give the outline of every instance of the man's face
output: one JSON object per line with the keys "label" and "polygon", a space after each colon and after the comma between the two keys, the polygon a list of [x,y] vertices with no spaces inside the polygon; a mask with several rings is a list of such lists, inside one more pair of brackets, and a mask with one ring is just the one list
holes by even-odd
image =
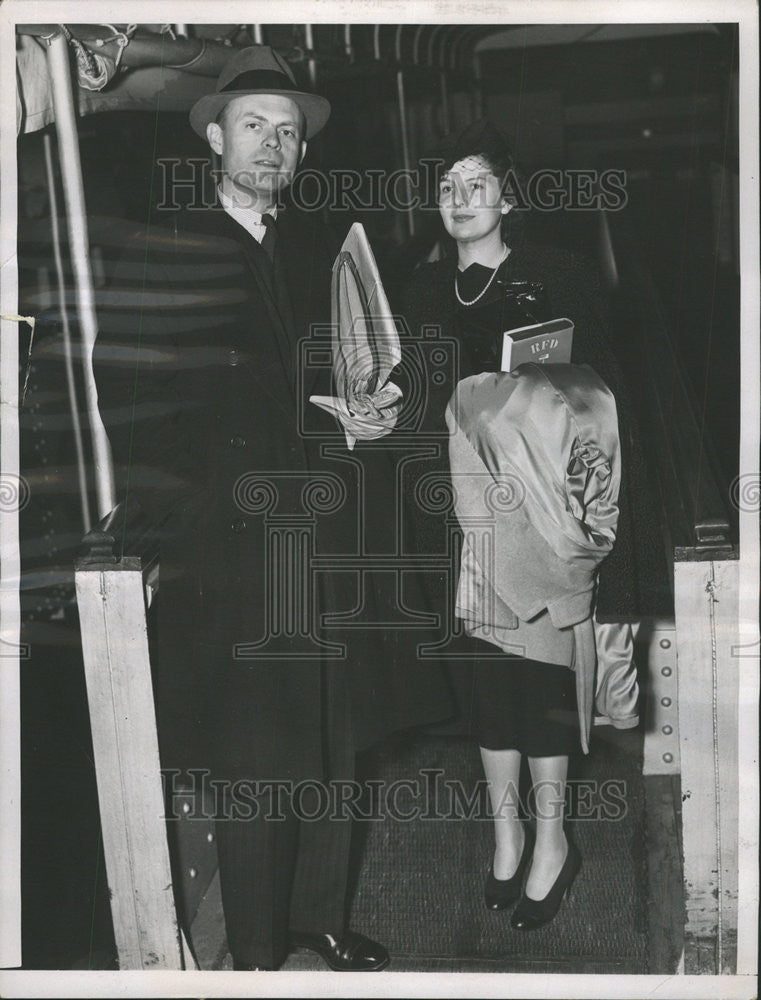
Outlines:
{"label": "man's face", "polygon": [[271,209],[277,201],[278,193],[291,183],[295,170],[304,154],[307,145],[302,139],[302,116],[297,104],[288,97],[277,95],[245,95],[233,99],[227,106],[222,121],[207,126],[207,137],[211,147],[221,158],[223,174],[223,189],[239,203],[262,212]]}

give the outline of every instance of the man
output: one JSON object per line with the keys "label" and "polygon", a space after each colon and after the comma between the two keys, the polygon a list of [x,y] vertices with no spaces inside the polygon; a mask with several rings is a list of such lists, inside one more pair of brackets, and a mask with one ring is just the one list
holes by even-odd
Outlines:
{"label": "man", "polygon": [[[302,547],[329,550],[345,530],[340,481],[323,473],[308,420],[303,401],[314,388],[298,369],[298,339],[308,336],[311,324],[330,320],[330,273],[336,249],[316,216],[278,207],[310,140],[328,120],[328,101],[298,89],[288,65],[268,47],[257,46],[234,53],[220,76],[216,91],[195,103],[189,121],[221,160],[218,205],[177,215],[169,227],[154,227],[137,237],[121,265],[94,356],[102,412],[122,473],[127,505],[138,502],[152,522],[162,524],[158,610],[157,705],[162,767],[206,777],[218,798],[217,845],[228,942],[236,969],[278,969],[293,946],[312,948],[336,971],[380,970],[390,960],[384,947],[347,928],[344,917],[350,834],[350,820],[325,808],[321,788],[354,778],[354,751],[362,741],[350,696],[352,666],[323,638],[321,614],[336,603],[330,574],[313,573],[298,556]],[[309,490],[336,490],[332,503]]]}

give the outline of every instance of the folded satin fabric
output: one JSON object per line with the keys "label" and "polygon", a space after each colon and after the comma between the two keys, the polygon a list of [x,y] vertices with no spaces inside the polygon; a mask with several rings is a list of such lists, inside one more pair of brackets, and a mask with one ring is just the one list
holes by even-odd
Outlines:
{"label": "folded satin fabric", "polygon": [[370,245],[361,223],[353,223],[333,266],[331,293],[332,301],[332,339],[333,375],[337,396],[312,395],[309,400],[338,418],[344,428],[348,449],[352,450],[357,440],[371,441],[386,436],[394,429],[401,407],[401,389],[389,380],[390,372],[401,362],[401,348],[396,323],[390,308]]}
{"label": "folded satin fabric", "polygon": [[639,689],[636,665],[634,661],[634,630],[630,623],[601,623],[594,619],[595,644],[597,656],[597,670],[595,706],[598,715],[594,724],[609,724],[619,729],[635,728],[639,723]]}
{"label": "folded satin fabric", "polygon": [[618,513],[617,503],[621,469],[615,398],[599,377],[588,366],[528,364],[508,373],[486,373],[461,380],[445,412],[450,433],[449,452],[456,512],[465,536],[456,612],[472,631],[503,647],[507,640],[503,629],[516,629],[519,619],[528,623],[546,608],[555,629],[574,627],[574,656],[583,750],[587,752],[594,694],[595,648],[591,616],[596,568],[614,544]]}

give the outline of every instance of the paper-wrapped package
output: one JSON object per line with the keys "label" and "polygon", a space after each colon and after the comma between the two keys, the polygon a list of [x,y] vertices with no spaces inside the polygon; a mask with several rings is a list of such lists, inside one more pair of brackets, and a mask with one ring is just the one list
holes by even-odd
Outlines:
{"label": "paper-wrapped package", "polygon": [[357,439],[370,440],[386,436],[395,426],[400,406],[401,391],[388,377],[401,358],[401,348],[397,329],[364,228],[360,223],[354,223],[350,229],[333,267],[332,284],[332,342],[333,376],[337,396],[311,396],[310,401],[335,415],[344,427],[348,447],[352,449]]}

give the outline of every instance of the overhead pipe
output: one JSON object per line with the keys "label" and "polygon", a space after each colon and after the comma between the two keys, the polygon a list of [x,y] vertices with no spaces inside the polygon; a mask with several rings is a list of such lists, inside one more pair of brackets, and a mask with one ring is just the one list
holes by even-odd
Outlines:
{"label": "overhead pipe", "polygon": [[427,54],[427,63],[429,67],[434,68],[433,47],[436,37],[442,29],[442,25],[436,25],[433,29],[430,37],[428,41]]}
{"label": "overhead pipe", "polygon": [[401,63],[401,33],[404,25],[397,25],[395,44],[395,51],[397,66],[396,80],[402,149],[403,166],[405,171],[407,192],[408,196],[407,220],[409,235],[414,236],[415,230],[414,212],[411,199],[412,191],[410,176],[411,164],[405,94],[404,75]]}
{"label": "overhead pipe", "polygon": [[307,63],[310,82],[312,89],[316,87],[317,78],[316,61],[314,51],[314,47],[313,28],[311,24],[304,24],[305,45],[307,49],[308,55]]}
{"label": "overhead pipe", "polygon": [[[460,61],[462,69],[466,69],[468,64],[468,58],[478,58],[480,68],[482,65],[484,52],[480,46],[488,34],[482,29],[470,29],[466,34],[466,38],[470,47],[470,52],[464,52]],[[479,78],[483,75],[479,71]]]}
{"label": "overhead pipe", "polygon": [[603,209],[598,209],[597,216],[598,255],[601,262],[601,271],[609,288],[616,289],[620,286],[620,276],[612,239],[608,215],[607,211]]}
{"label": "overhead pipe", "polygon": [[[123,50],[120,66],[131,68],[163,66],[165,68],[180,69],[196,75],[218,76],[230,56],[231,46],[205,39],[179,38],[172,42],[158,34],[132,36]],[[87,26],[87,31],[78,27],[70,33],[91,52],[102,52],[114,39],[114,34],[109,26]],[[54,25],[26,25],[18,32],[41,38],[53,37],[58,27]],[[170,52],[172,63],[166,62]]]}
{"label": "overhead pipe", "polygon": [[[480,60],[474,45],[472,58],[473,70],[473,77],[472,114],[473,118],[479,118],[483,116],[483,94],[481,82],[481,69]],[[458,34],[453,41],[449,54],[449,64],[452,72],[457,71],[459,62],[460,66],[467,57],[460,57],[460,50],[469,43],[469,38],[474,34],[479,36],[479,29],[466,29]]]}
{"label": "overhead pipe", "polygon": [[98,518],[106,516],[115,506],[115,486],[112,455],[105,429],[98,409],[98,400],[92,365],[92,354],[98,330],[94,301],[94,292],[90,262],[84,191],[67,41],[60,32],[49,39],[47,52],[66,212],[70,252],[74,274],[86,402],[93,448]]}
{"label": "overhead pipe", "polygon": [[446,132],[451,129],[449,97],[449,73],[455,69],[451,57],[447,68],[447,45],[451,30],[455,31],[452,47],[452,51],[456,48],[458,41],[462,36],[462,30],[448,28],[442,36],[439,51],[439,68],[440,90],[442,105],[442,112],[446,125]]}
{"label": "overhead pipe", "polygon": [[421,36],[424,29],[424,25],[419,25],[415,30],[412,45],[412,64],[417,67],[419,64],[419,45]]}
{"label": "overhead pipe", "polygon": [[473,94],[474,116],[476,119],[483,117],[484,108],[481,67],[481,62],[479,53],[474,48],[473,57]]}
{"label": "overhead pipe", "polygon": [[[395,43],[395,55],[397,66],[396,75],[397,95],[403,166],[405,172],[407,184],[407,195],[411,196],[410,174],[411,162],[409,144],[404,78],[401,62],[401,32],[404,25],[398,25],[396,30]],[[373,54],[376,61],[380,62],[381,58],[380,39],[380,31],[381,25],[377,24],[373,26]],[[414,235],[415,225],[411,198],[408,197],[407,218],[407,226],[410,236]]]}
{"label": "overhead pipe", "polygon": [[450,102],[449,101],[449,78],[450,68],[447,67],[447,46],[451,33],[455,31],[455,43],[460,29],[456,26],[453,28],[445,28],[440,38],[437,62],[439,70],[440,90],[442,102],[442,112],[445,118],[447,131],[451,130]]}
{"label": "overhead pipe", "polygon": [[[230,57],[233,48],[227,44],[209,39],[186,37],[178,37],[172,40],[157,33],[133,35],[123,50],[120,66],[127,68],[156,67],[179,69],[195,75],[217,77]],[[103,52],[114,39],[112,27],[101,25],[77,25],[70,33],[91,52]],[[55,34],[57,25],[20,25],[17,32],[41,38]],[[263,44],[263,25],[250,25],[255,44]]]}
{"label": "overhead pipe", "polygon": [[451,123],[449,102],[447,76],[446,71],[442,70],[439,72],[440,94],[442,121],[445,134],[451,132]]}
{"label": "overhead pipe", "polygon": [[[425,33],[429,30],[430,26],[425,25],[421,27],[420,34],[416,36],[413,46],[413,56],[417,63],[424,68],[430,68],[426,57],[427,48],[424,48],[424,41]],[[415,45],[418,49],[415,51]]]}
{"label": "overhead pipe", "polygon": [[449,69],[456,72],[457,66],[457,54],[460,46],[465,38],[467,33],[466,31],[463,31],[454,38],[449,55]]}
{"label": "overhead pipe", "polygon": [[[439,77],[440,98],[442,109],[442,121],[445,133],[450,130],[450,121],[446,74],[441,70]],[[415,30],[412,45],[412,62],[415,67],[420,66],[421,56],[422,36],[427,27],[420,25]],[[433,69],[432,60],[432,47],[439,27],[433,27],[431,31],[431,35],[428,41],[425,58],[426,68]]]}
{"label": "overhead pipe", "polygon": [[440,43],[438,53],[438,65],[440,69],[446,69],[446,59],[447,45],[452,32],[456,33],[461,30],[458,26],[450,26],[445,28],[440,40]]}
{"label": "overhead pipe", "polygon": [[[420,54],[420,43],[423,30],[425,26],[420,25],[415,28],[412,42],[411,51],[411,58],[413,66],[416,70],[419,66]],[[431,112],[431,117],[433,117],[433,109]]]}
{"label": "overhead pipe", "polygon": [[398,24],[395,36],[395,58],[398,65],[401,65],[402,58],[401,49],[401,36],[404,26],[403,24]]}
{"label": "overhead pipe", "polygon": [[60,249],[60,236],[58,222],[58,205],[52,155],[52,138],[47,130],[43,136],[43,143],[51,216],[52,244],[58,287],[58,298],[62,327],[64,351],[64,362],[69,404],[72,420],[84,533],[90,532],[91,519],[81,426],[74,374],[71,336],[68,315],[63,267]]}

